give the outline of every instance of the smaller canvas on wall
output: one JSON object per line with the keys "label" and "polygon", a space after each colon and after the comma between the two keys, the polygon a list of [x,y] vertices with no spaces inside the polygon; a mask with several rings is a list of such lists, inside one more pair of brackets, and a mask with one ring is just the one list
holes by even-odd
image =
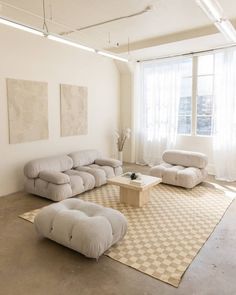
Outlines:
{"label": "smaller canvas on wall", "polygon": [[87,87],[75,86],[71,85],[61,84],[61,136],[70,136],[83,135],[87,134],[88,130],[87,105]]}
{"label": "smaller canvas on wall", "polygon": [[48,139],[48,88],[47,83],[43,82],[39,82],[22,80],[11,79],[7,79],[7,93],[8,103],[9,125],[9,140],[11,144],[35,141],[38,140]]}

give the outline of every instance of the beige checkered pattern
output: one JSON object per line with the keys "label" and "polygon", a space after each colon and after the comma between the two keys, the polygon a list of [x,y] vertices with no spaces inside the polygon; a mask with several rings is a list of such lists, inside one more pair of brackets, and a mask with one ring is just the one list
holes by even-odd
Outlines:
{"label": "beige checkered pattern", "polygon": [[37,214],[41,209],[42,208],[37,209],[24,213],[18,216],[32,223],[34,223],[34,219]]}
{"label": "beige checkered pattern", "polygon": [[[98,203],[121,211],[126,217],[128,221],[128,232],[124,239],[109,250],[104,254],[120,262],[136,269],[153,277],[168,283],[176,287],[178,286],[184,273],[196,255],[208,238],[232,201],[232,198],[227,197],[224,192],[216,189],[205,186],[198,186],[191,190],[169,186],[161,184],[153,188],[150,202],[141,208],[136,208],[119,203],[119,190],[118,186],[108,185],[102,187],[80,195],[81,199]],[[21,217],[26,218],[25,214]]]}

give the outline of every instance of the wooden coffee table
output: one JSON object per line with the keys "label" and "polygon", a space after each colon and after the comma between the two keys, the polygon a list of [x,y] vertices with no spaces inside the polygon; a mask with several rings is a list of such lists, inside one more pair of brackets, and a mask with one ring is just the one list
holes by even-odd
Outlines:
{"label": "wooden coffee table", "polygon": [[154,186],[158,184],[163,180],[160,178],[146,175],[142,175],[142,180],[143,184],[140,186],[130,183],[130,178],[120,175],[122,176],[117,176],[113,178],[108,179],[107,183],[120,186],[120,202],[123,203],[137,207],[141,207],[149,201],[150,196],[150,192],[153,186]]}

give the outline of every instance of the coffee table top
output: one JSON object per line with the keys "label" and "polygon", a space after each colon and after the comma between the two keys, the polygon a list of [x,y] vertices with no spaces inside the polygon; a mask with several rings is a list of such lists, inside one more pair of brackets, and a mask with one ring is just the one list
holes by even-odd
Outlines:
{"label": "coffee table top", "polygon": [[125,176],[126,173],[119,176],[114,177],[107,180],[107,183],[110,184],[118,185],[125,188],[137,190],[142,191],[147,189],[160,183],[162,180],[163,179],[147,175],[141,175],[142,183],[141,185],[134,184],[132,183],[130,178]]}

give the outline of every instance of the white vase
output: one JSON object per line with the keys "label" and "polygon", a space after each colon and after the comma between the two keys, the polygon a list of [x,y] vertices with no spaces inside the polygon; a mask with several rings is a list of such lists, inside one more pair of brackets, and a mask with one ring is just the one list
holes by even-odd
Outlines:
{"label": "white vase", "polygon": [[122,162],[123,162],[123,151],[118,151],[118,160]]}

